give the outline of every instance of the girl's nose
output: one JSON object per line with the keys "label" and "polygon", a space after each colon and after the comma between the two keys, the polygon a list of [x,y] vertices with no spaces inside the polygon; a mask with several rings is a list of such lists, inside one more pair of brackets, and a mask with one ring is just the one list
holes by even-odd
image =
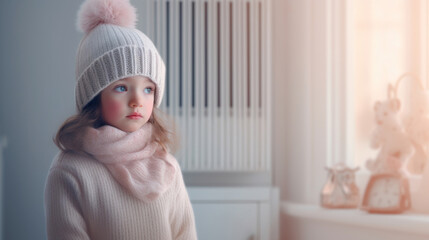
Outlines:
{"label": "girl's nose", "polygon": [[142,104],[132,103],[129,105],[134,108],[137,107],[142,107]]}
{"label": "girl's nose", "polygon": [[133,108],[138,107],[142,107],[142,98],[143,97],[139,96],[136,92],[132,97],[129,102],[129,106]]}

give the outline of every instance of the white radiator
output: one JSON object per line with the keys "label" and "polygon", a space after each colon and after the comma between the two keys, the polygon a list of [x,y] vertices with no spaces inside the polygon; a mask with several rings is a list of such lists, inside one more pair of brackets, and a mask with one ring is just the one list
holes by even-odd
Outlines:
{"label": "white radiator", "polygon": [[270,2],[265,0],[148,0],[144,3],[146,9],[143,26],[145,31],[155,43],[167,66],[166,91],[160,108],[175,119],[181,138],[181,148],[176,155],[184,171],[271,171],[270,136],[271,115],[270,110],[271,77],[270,34]]}

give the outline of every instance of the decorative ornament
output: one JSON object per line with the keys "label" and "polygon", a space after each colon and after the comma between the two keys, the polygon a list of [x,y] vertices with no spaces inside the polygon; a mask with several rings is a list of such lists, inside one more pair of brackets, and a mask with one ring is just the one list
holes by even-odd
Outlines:
{"label": "decorative ornament", "polygon": [[326,167],[328,171],[328,179],[323,188],[321,194],[321,206],[327,208],[357,208],[360,199],[359,190],[355,182],[355,173],[359,168],[352,169],[347,167],[344,163],[339,163],[330,168]]}

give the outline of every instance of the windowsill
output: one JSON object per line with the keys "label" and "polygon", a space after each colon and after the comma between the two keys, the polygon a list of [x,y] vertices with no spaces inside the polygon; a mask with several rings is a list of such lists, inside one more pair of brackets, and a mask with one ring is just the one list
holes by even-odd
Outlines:
{"label": "windowsill", "polygon": [[429,215],[413,213],[393,214],[372,214],[356,209],[326,209],[316,205],[305,204],[286,202],[281,202],[281,213],[289,216],[299,218],[320,221],[331,222],[337,224],[341,224],[350,225],[358,227],[364,227],[382,230],[416,234],[425,236],[429,236]]}

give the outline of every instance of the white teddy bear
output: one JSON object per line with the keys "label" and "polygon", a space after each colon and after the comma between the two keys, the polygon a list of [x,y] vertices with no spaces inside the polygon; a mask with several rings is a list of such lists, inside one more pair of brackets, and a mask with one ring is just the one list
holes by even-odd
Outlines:
{"label": "white teddy bear", "polygon": [[377,101],[374,106],[376,117],[376,128],[372,136],[371,143],[371,147],[375,149],[380,149],[376,159],[372,160],[371,159],[366,162],[366,167],[373,173],[398,172],[400,171],[404,163],[413,151],[413,147],[407,135],[404,131],[399,121],[398,113],[400,107],[400,103],[398,99],[394,98],[383,101]]}

